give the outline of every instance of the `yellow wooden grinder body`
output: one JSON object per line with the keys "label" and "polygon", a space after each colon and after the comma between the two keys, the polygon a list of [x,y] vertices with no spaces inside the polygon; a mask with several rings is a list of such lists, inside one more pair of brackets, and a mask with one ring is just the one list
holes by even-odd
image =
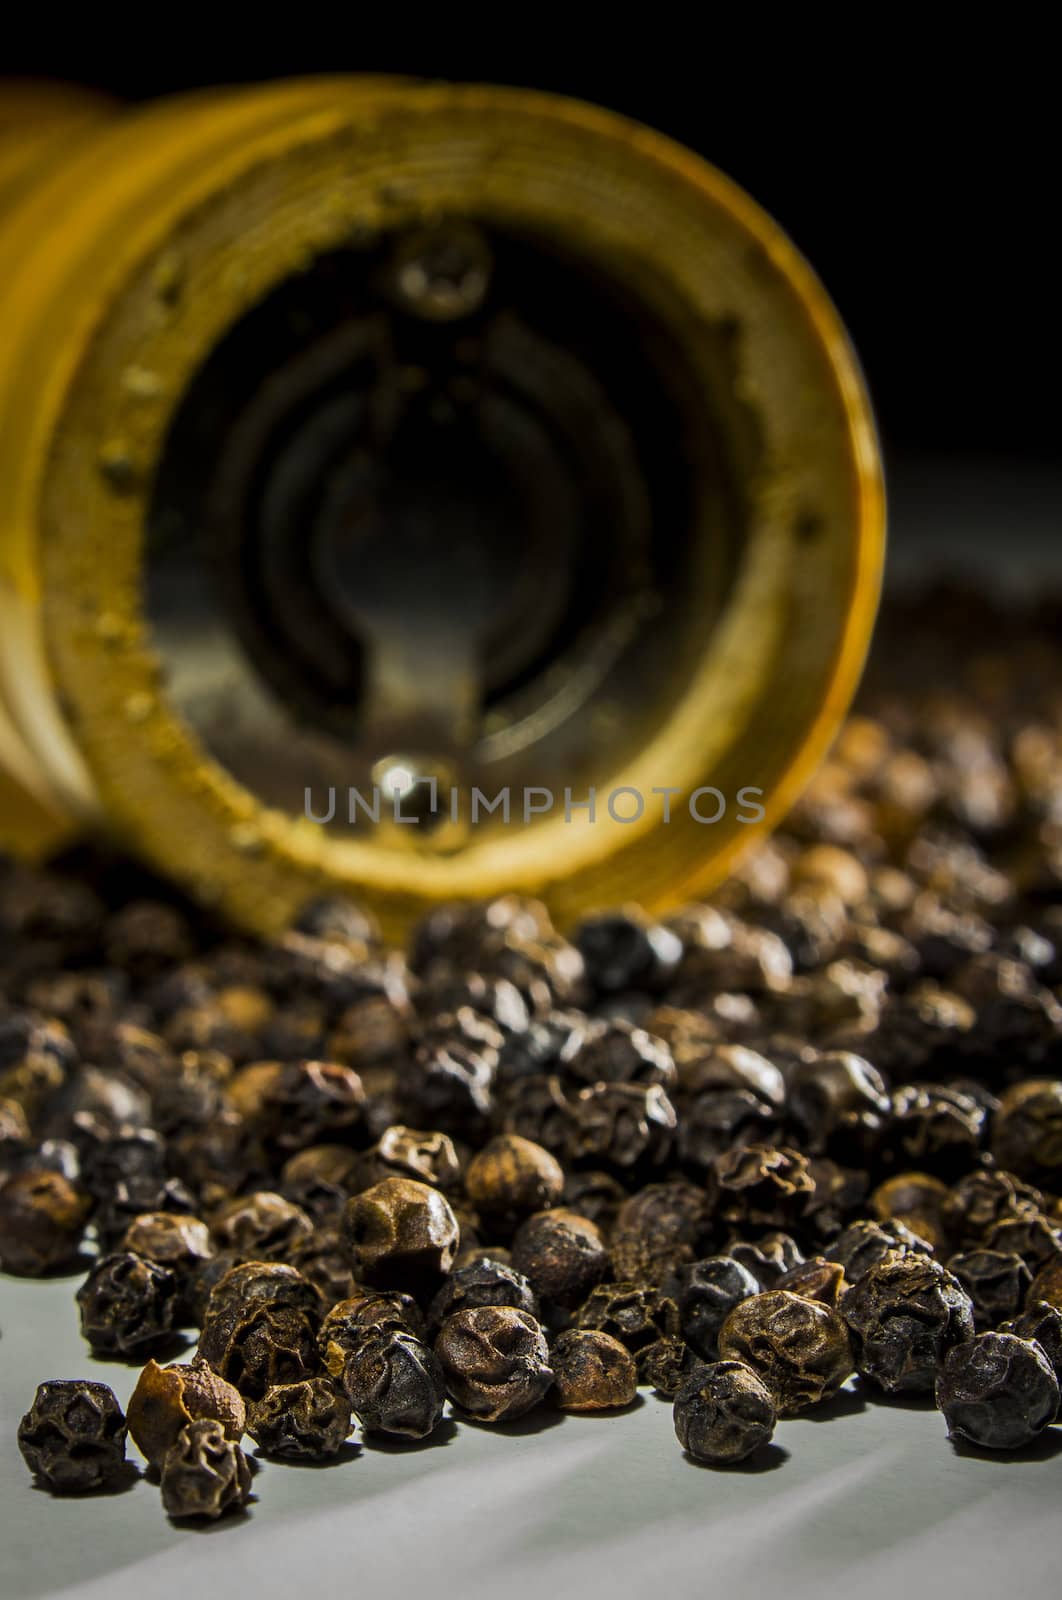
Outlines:
{"label": "yellow wooden grinder body", "polygon": [[[308,896],[339,886],[368,903],[395,934],[430,902],[513,890],[542,895],[563,922],[589,907],[630,899],[661,907],[712,888],[756,835],[783,815],[824,754],[857,682],[877,603],[885,527],[880,463],[866,395],[842,326],[814,275],[781,231],[730,180],[670,141],[603,110],[528,91],[376,79],[318,79],[179,98],[120,113],[49,91],[0,90],[0,761],[0,844],[39,851],[72,826],[102,826],[119,842],[245,926],[276,930]],[[212,747],[172,693],[146,596],[147,527],[176,420],[199,375],[242,319],[324,259],[454,218],[503,240],[529,239],[542,260],[569,261],[639,328],[653,326],[655,347],[679,352],[664,376],[688,470],[682,576],[673,598],[676,671],[657,670],[668,619],[653,621],[652,671],[586,692],[564,737],[542,733],[543,770],[559,785],[572,751],[600,792],[759,788],[766,796],[760,825],[739,823],[737,806],[706,827],[678,801],[667,825],[653,804],[634,822],[564,810],[467,831],[457,847],[361,829],[327,828],[255,788]],[[516,713],[495,711],[478,749],[492,751]],[[566,689],[563,659],[549,701],[556,722]],[[535,777],[533,758],[510,770]]]}

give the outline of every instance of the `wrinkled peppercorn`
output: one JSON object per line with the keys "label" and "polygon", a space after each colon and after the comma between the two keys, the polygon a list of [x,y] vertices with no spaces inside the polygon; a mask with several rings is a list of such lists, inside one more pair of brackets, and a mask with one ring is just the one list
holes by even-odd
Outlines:
{"label": "wrinkled peppercorn", "polygon": [[21,1419],[18,1430],[18,1445],[28,1469],[55,1494],[78,1493],[104,1488],[120,1473],[126,1462],[126,1420],[110,1387],[86,1380],[55,1380],[39,1385],[31,1410]]}
{"label": "wrinkled peppercorn", "polygon": [[647,1384],[667,1399],[673,1397],[699,1359],[680,1336],[665,1335],[637,1351],[636,1362],[639,1381]]}
{"label": "wrinkled peppercorn", "polygon": [[974,1307],[962,1286],[938,1262],[914,1253],[899,1259],[886,1259],[864,1273],[842,1297],[840,1311],[851,1333],[857,1370],[889,1393],[930,1391],[948,1350],[974,1337]]}
{"label": "wrinkled peppercorn", "polygon": [[1020,1311],[1033,1277],[1019,1255],[991,1250],[972,1250],[952,1256],[947,1263],[947,1268],[969,1295],[974,1311],[975,1329],[979,1332],[998,1327],[1000,1322]]}
{"label": "wrinkled peppercorn", "polygon": [[1062,1311],[1046,1302],[1029,1299],[1024,1311],[1017,1317],[1000,1325],[998,1331],[1036,1342],[1045,1353],[1059,1380],[1062,1384]]}
{"label": "wrinkled peppercorn", "polygon": [[356,1294],[335,1304],[323,1319],[318,1336],[318,1350],[321,1361],[332,1378],[341,1379],[348,1357],[364,1340],[368,1333],[395,1331],[421,1337],[424,1331],[423,1319],[415,1300],[400,1291],[369,1291]]}
{"label": "wrinkled peppercorn", "polygon": [[555,1340],[550,1353],[556,1402],[561,1409],[577,1412],[594,1412],[619,1408],[630,1404],[636,1396],[638,1376],[634,1360],[626,1347],[607,1334],[590,1329],[572,1329],[563,1333]]}
{"label": "wrinkled peppercorn", "polygon": [[674,1398],[674,1427],[681,1446],[694,1460],[716,1465],[727,1465],[747,1458],[772,1439],[776,1420],[775,1399],[760,1375],[739,1359],[727,1359],[693,1368]]}
{"label": "wrinkled peppercorn", "polygon": [[131,1354],[160,1342],[172,1332],[178,1303],[178,1279],[168,1268],[126,1251],[99,1258],[77,1293],[82,1335],[94,1350],[103,1353]]}
{"label": "wrinkled peppercorn", "polygon": [[368,1330],[345,1360],[341,1376],[343,1387],[355,1415],[364,1429],[413,1438],[426,1438],[440,1421],[447,1393],[443,1370],[435,1354],[412,1334],[394,1328],[380,1327]]}
{"label": "wrinkled peppercorn", "polygon": [[252,1402],[247,1415],[246,1430],[264,1454],[284,1459],[322,1460],[337,1454],[351,1432],[351,1403],[332,1382],[324,1378],[313,1378],[269,1388],[260,1400]]}
{"label": "wrinkled peppercorn", "polygon": [[220,1375],[248,1400],[259,1399],[269,1387],[299,1381],[314,1374],[316,1351],[316,1319],[295,1306],[248,1301],[235,1303],[215,1313],[209,1308],[200,1336],[198,1354]]}
{"label": "wrinkled peppercorn", "polygon": [[1045,1353],[1037,1343],[1008,1334],[987,1331],[949,1351],[936,1382],[936,1401],[946,1420],[950,1437],[961,1437],[984,1449],[1015,1450],[1032,1442],[1056,1418],[1060,1400],[1058,1379]]}
{"label": "wrinkled peppercorn", "polygon": [[250,1471],[240,1446],[227,1437],[221,1425],[208,1418],[187,1423],[163,1458],[160,1477],[163,1508],[171,1518],[215,1518],[242,1507],[250,1497],[251,1487]]}
{"label": "wrinkled peppercorn", "polygon": [[673,1290],[683,1338],[703,1360],[711,1361],[717,1357],[719,1332],[734,1306],[760,1292],[760,1284],[749,1270],[731,1257],[717,1255],[681,1268],[676,1277]]}
{"label": "wrinkled peppercorn", "polygon": [[428,1325],[436,1331],[444,1320],[458,1311],[489,1305],[509,1306],[539,1317],[538,1300],[527,1278],[507,1264],[486,1255],[453,1271],[432,1301],[428,1313]]}
{"label": "wrinkled peppercorn", "polygon": [[196,1356],[190,1364],[161,1367],[153,1360],[149,1361],[141,1373],[128,1405],[127,1418],[129,1432],[137,1446],[153,1466],[160,1466],[164,1456],[187,1423],[204,1419],[218,1422],[229,1439],[239,1442],[246,1425],[246,1406],[238,1391],[216,1374],[205,1361]]}
{"label": "wrinkled peppercorn", "polygon": [[554,1381],[547,1342],[538,1322],[526,1312],[504,1307],[481,1307],[455,1313],[441,1327],[434,1350],[443,1370],[447,1390],[454,1401],[477,1420],[492,1423],[510,1421],[520,1417],[540,1402]]}
{"label": "wrinkled peppercorn", "polygon": [[594,1289],[577,1313],[575,1325],[608,1333],[634,1353],[664,1335],[675,1335],[680,1331],[678,1310],[673,1298],[653,1286],[622,1282],[602,1283]]}
{"label": "wrinkled peppercorn", "polygon": [[855,1371],[847,1328],[840,1315],[818,1301],[807,1300],[786,1291],[771,1290],[749,1298],[734,1308],[719,1333],[719,1351],[721,1358],[746,1363],[760,1376],[774,1398],[779,1415],[790,1415],[831,1397]]}
{"label": "wrinkled peppercorn", "polygon": [[696,1256],[696,1249],[706,1224],[708,1197],[702,1188],[680,1181],[647,1185],[623,1204],[615,1218],[609,1242],[609,1251],[614,1275],[619,1278],[659,1284]]}

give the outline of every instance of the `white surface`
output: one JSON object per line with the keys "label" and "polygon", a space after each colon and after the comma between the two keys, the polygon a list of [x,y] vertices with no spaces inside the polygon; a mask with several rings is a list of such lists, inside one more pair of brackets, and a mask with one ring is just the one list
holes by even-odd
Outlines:
{"label": "white surface", "polygon": [[620,1417],[583,1419],[542,1412],[509,1431],[458,1424],[445,1443],[425,1448],[366,1448],[339,1465],[322,1468],[262,1464],[248,1515],[202,1532],[172,1525],[162,1513],[157,1489],[144,1481],[118,1495],[60,1502],[33,1487],[15,1445],[16,1424],[43,1378],[87,1376],[109,1383],[124,1404],[138,1369],[92,1359],[78,1336],[72,1280],[36,1284],[0,1278],[0,1598],[7,1600],[66,1593],[91,1600],[169,1600],[173,1597],[398,1600],[421,1593],[432,1600],[513,1600],[548,1597],[762,1600],[766,1596],[891,1600],[1057,1596],[1062,1562],[1062,1429],[1054,1428],[1037,1459],[963,1457],[950,1448],[939,1414],[843,1396],[827,1411],[779,1424],[771,1455],[758,1470],[712,1471],[686,1462],[673,1435],[670,1407],[647,1392],[635,1408]]}

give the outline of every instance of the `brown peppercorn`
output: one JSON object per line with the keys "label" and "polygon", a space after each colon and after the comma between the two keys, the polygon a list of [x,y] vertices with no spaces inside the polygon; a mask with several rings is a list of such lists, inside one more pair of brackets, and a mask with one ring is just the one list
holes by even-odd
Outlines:
{"label": "brown peppercorn", "polygon": [[177,1320],[190,1313],[194,1300],[194,1285],[201,1267],[216,1254],[209,1230],[203,1222],[193,1217],[167,1212],[148,1212],[133,1220],[122,1237],[119,1248],[166,1267],[173,1272],[177,1281],[179,1301],[175,1314]]}
{"label": "brown peppercorn", "polygon": [[246,1420],[245,1403],[237,1390],[218,1376],[202,1358],[196,1356],[190,1364],[162,1367],[151,1359],[141,1373],[128,1405],[127,1416],[129,1432],[137,1446],[152,1465],[158,1466],[184,1426],[193,1421],[206,1419],[218,1422],[228,1438],[238,1442],[244,1432]]}
{"label": "brown peppercorn", "polygon": [[0,1189],[0,1265],[5,1271],[24,1276],[38,1276],[70,1264],[77,1254],[91,1207],[90,1199],[61,1173],[50,1170],[33,1168],[11,1175]]}
{"label": "brown peppercorn", "polygon": [[294,1192],[314,1184],[324,1184],[351,1194],[359,1187],[362,1153],[340,1144],[322,1143],[300,1150],[286,1160],[279,1175],[283,1190]]}
{"label": "brown peppercorn", "polygon": [[795,1267],[780,1277],[774,1287],[797,1295],[803,1298],[819,1301],[833,1309],[837,1308],[842,1294],[847,1286],[843,1267],[838,1263],[829,1261],[821,1257],[813,1257]]}
{"label": "brown peppercorn", "polygon": [[870,1194],[869,1203],[875,1215],[882,1222],[894,1220],[904,1224],[908,1229],[927,1242],[934,1251],[947,1253],[950,1245],[948,1218],[950,1191],[940,1179],[925,1173],[905,1172],[882,1183]]}
{"label": "brown peppercorn", "polygon": [[360,1157],[358,1188],[365,1189],[391,1176],[409,1178],[445,1190],[453,1189],[460,1179],[460,1162],[453,1142],[448,1135],[440,1131],[423,1132],[395,1124],[383,1130],[377,1142]]}
{"label": "brown peppercorn", "polygon": [[319,1296],[311,1284],[293,1267],[284,1263],[260,1261],[246,1261],[232,1265],[214,1284],[207,1304],[205,1322],[239,1307],[251,1308],[292,1309],[305,1315],[312,1321],[319,1318],[322,1308]]}
{"label": "brown peppercorn", "polygon": [[699,1360],[694,1352],[679,1335],[666,1335],[643,1347],[637,1352],[636,1361],[639,1382],[647,1384],[664,1397],[673,1398]]}
{"label": "brown peppercorn", "polygon": [[617,1214],[609,1242],[609,1251],[614,1275],[620,1279],[659,1284],[695,1258],[709,1210],[709,1197],[702,1188],[679,1180],[648,1185],[626,1201]]}
{"label": "brown peppercorn", "polygon": [[718,1187],[718,1213],[726,1220],[736,1224],[763,1227],[785,1226],[800,1218],[814,1189],[807,1158],[791,1148],[752,1144],[729,1151],[716,1162],[715,1171]]}
{"label": "brown peppercorn", "polygon": [[377,1287],[423,1290],[435,1287],[454,1262],[461,1232],[452,1207],[440,1192],[428,1185],[404,1178],[388,1178],[351,1199],[344,1218],[344,1238],[356,1279]]}
{"label": "brown peppercorn", "polygon": [[746,1362],[761,1378],[775,1399],[779,1415],[791,1415],[832,1396],[854,1372],[854,1363],[847,1329],[842,1318],[829,1307],[782,1290],[772,1290],[742,1301],[730,1314],[719,1333],[719,1349],[722,1359]]}
{"label": "brown peppercorn", "polygon": [[1058,1176],[1062,1163],[1062,1079],[1032,1079],[1013,1085],[1001,1097],[998,1111],[993,1119],[990,1148],[998,1165],[1019,1178],[1051,1190],[1058,1187]]}
{"label": "brown peppercorn", "polygon": [[234,1250],[246,1259],[283,1261],[299,1243],[313,1235],[313,1225],[306,1213],[279,1194],[260,1190],[252,1195],[236,1197],[223,1206],[213,1220],[213,1234],[220,1248]]}
{"label": "brown peppercorn", "polygon": [[318,1377],[270,1387],[260,1400],[252,1402],[247,1415],[247,1431],[264,1454],[284,1459],[323,1460],[337,1454],[351,1433],[351,1406],[345,1395],[329,1379]]}
{"label": "brown peppercorn", "polygon": [[86,1380],[55,1380],[39,1385],[31,1410],[21,1419],[18,1430],[18,1446],[29,1470],[55,1494],[78,1493],[104,1488],[121,1473],[126,1461],[126,1420],[110,1387]]}
{"label": "brown peppercorn", "polygon": [[1042,1301],[1062,1311],[1062,1253],[1048,1259],[1034,1278],[1027,1294],[1028,1303]]}
{"label": "brown peppercorn", "polygon": [[448,1391],[455,1402],[476,1419],[490,1423],[510,1421],[522,1416],[543,1398],[553,1381],[547,1342],[538,1322],[526,1312],[504,1307],[481,1307],[455,1313],[443,1324],[434,1349],[443,1371]]}
{"label": "brown peppercorn", "polygon": [[636,1396],[638,1376],[634,1359],[624,1345],[607,1334],[592,1329],[571,1329],[558,1336],[551,1349],[550,1359],[554,1374],[554,1392],[557,1404],[561,1409],[576,1412],[595,1412],[620,1408],[630,1404]]}
{"label": "brown peppercorn", "polygon": [[667,1159],[673,1144],[677,1121],[675,1109],[664,1090],[655,1084],[644,1087],[635,1083],[598,1084],[580,1091],[574,1098],[569,1148],[573,1159],[612,1167],[623,1173],[660,1167]]}
{"label": "brown peppercorn", "polygon": [[517,1231],[512,1241],[511,1258],[513,1269],[527,1279],[538,1298],[545,1305],[571,1309],[580,1304],[609,1269],[609,1258],[598,1228],[588,1219],[561,1208],[529,1217]]}
{"label": "brown peppercorn", "polygon": [[198,1517],[213,1519],[245,1505],[251,1494],[250,1471],[240,1446],[227,1437],[221,1425],[207,1418],[188,1423],[163,1458],[161,1469],[161,1491],[163,1507],[169,1516],[175,1519]]}
{"label": "brown peppercorn", "polygon": [[318,1352],[322,1364],[333,1378],[341,1378],[348,1358],[364,1341],[369,1333],[391,1331],[407,1333],[420,1338],[424,1333],[423,1319],[415,1301],[410,1296],[398,1291],[381,1292],[364,1291],[337,1303],[329,1311],[322,1322],[318,1338]]}
{"label": "brown peppercorn", "polygon": [[556,1158],[540,1145],[514,1134],[503,1134],[493,1139],[469,1161],[465,1176],[465,1191],[472,1206],[497,1226],[507,1230],[532,1213],[544,1211],[560,1202],[564,1188],[564,1172]]}
{"label": "brown peppercorn", "polygon": [[607,1332],[634,1353],[663,1336],[678,1334],[680,1330],[678,1310],[675,1301],[655,1286],[619,1281],[598,1284],[576,1314],[577,1327]]}
{"label": "brown peppercorn", "polygon": [[240,1069],[228,1089],[233,1105],[268,1150],[287,1154],[355,1129],[361,1122],[365,1095],[361,1079],[351,1067],[319,1061],[261,1061]]}

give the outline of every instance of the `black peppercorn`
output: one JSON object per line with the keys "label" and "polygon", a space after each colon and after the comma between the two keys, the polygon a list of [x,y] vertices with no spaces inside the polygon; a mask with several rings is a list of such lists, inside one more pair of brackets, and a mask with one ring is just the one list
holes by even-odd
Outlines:
{"label": "black peppercorn", "polygon": [[161,1341],[173,1331],[179,1292],[177,1276],[169,1269],[128,1251],[100,1257],[77,1293],[82,1335],[94,1350],[103,1353],[133,1354]]}
{"label": "black peppercorn", "polygon": [[247,1431],[264,1454],[284,1459],[324,1460],[337,1454],[351,1432],[351,1403],[336,1386],[326,1378],[312,1378],[289,1384],[270,1387],[260,1400],[252,1402],[247,1415]]}
{"label": "black peppercorn", "polygon": [[985,1449],[1014,1450],[1031,1443],[1057,1416],[1060,1401],[1059,1384],[1053,1368],[1039,1344],[1006,1333],[988,1332],[950,1349],[936,1382],[937,1403],[948,1425],[949,1437],[959,1436]]}
{"label": "black peppercorn", "polygon": [[890,1393],[931,1391],[947,1351],[974,1336],[973,1306],[963,1287],[941,1266],[930,1258],[912,1254],[896,1259],[886,1259],[863,1274],[842,1297],[840,1310],[851,1334],[858,1372]]}
{"label": "black peppercorn", "polygon": [[786,1291],[770,1290],[743,1301],[730,1313],[719,1334],[719,1351],[722,1358],[746,1363],[758,1374],[773,1395],[779,1415],[789,1415],[831,1397],[853,1373],[854,1366],[847,1328],[840,1315],[818,1301],[807,1300]]}
{"label": "black peppercorn", "polygon": [[425,1438],[435,1429],[442,1415],[447,1391],[443,1370],[435,1354],[411,1333],[383,1326],[368,1330],[349,1353],[342,1370],[342,1385],[353,1411],[364,1429],[411,1438]]}
{"label": "black peppercorn", "polygon": [[563,1063],[564,1079],[574,1090],[602,1084],[658,1085],[669,1090],[676,1082],[676,1066],[667,1045],[644,1030],[621,1020],[594,1023]]}
{"label": "black peppercorn", "polygon": [[715,1171],[719,1190],[718,1211],[725,1220],[744,1226],[770,1227],[785,1226],[800,1218],[814,1189],[807,1158],[793,1149],[756,1145],[750,1145],[727,1152],[716,1162]]}
{"label": "black peppercorn", "polygon": [[1033,1277],[1019,1255],[991,1250],[972,1250],[951,1256],[946,1267],[969,1295],[974,1311],[975,1329],[980,1332],[997,1327],[1001,1321],[1013,1316],[1020,1310]]}
{"label": "black peppercorn", "polygon": [[318,1338],[318,1350],[321,1362],[332,1378],[341,1379],[348,1357],[362,1344],[369,1333],[400,1332],[419,1338],[423,1335],[424,1325],[420,1310],[412,1297],[398,1291],[364,1291],[337,1303],[329,1311],[322,1322]]}
{"label": "black peppercorn", "polygon": [[456,1313],[441,1326],[434,1351],[442,1367],[448,1391],[455,1402],[476,1419],[490,1423],[510,1421],[522,1416],[542,1399],[554,1381],[547,1342],[537,1320],[525,1312],[505,1307],[481,1307]]}
{"label": "black peppercorn", "polygon": [[693,1350],[704,1360],[714,1360],[718,1353],[718,1333],[735,1305],[760,1292],[759,1282],[739,1261],[727,1256],[710,1257],[681,1268],[676,1277],[673,1289],[683,1337]]}
{"label": "black peppercorn", "polygon": [[633,989],[651,989],[661,986],[676,971],[683,954],[683,945],[679,936],[668,928],[651,920],[636,907],[626,907],[621,910],[585,918],[574,931],[573,940],[583,959],[588,980],[599,993],[613,993]]}
{"label": "black peppercorn", "polygon": [[761,1290],[776,1288],[782,1276],[802,1264],[805,1258],[791,1235],[776,1230],[761,1235],[753,1242],[736,1237],[730,1239],[725,1253],[749,1271],[756,1280]]}
{"label": "black peppercorn", "polygon": [[579,1092],[574,1099],[569,1148],[574,1159],[612,1167],[624,1173],[661,1166],[667,1159],[672,1147],[677,1121],[675,1110],[665,1091],[654,1083],[646,1087],[629,1083],[598,1083]]}
{"label": "black peppercorn", "polygon": [[554,1375],[554,1392],[557,1404],[561,1409],[576,1412],[595,1412],[620,1408],[630,1404],[636,1396],[638,1376],[634,1359],[624,1345],[606,1333],[588,1329],[569,1329],[555,1340],[549,1356]]}
{"label": "black peppercorn", "polygon": [[31,1410],[22,1418],[18,1430],[18,1446],[29,1470],[54,1493],[77,1493],[105,1488],[121,1471],[125,1463],[126,1420],[110,1387],[87,1380],[55,1380],[39,1385]]}
{"label": "black peppercorn", "polygon": [[823,1250],[824,1259],[842,1266],[848,1284],[855,1284],[872,1267],[887,1259],[896,1259],[908,1254],[931,1255],[931,1246],[900,1223],[892,1219],[881,1223],[864,1218],[853,1223]]}
{"label": "black peppercorn", "polygon": [[745,1459],[771,1440],[776,1422],[775,1398],[758,1373],[742,1361],[729,1359],[695,1367],[674,1396],[674,1428],[681,1445],[694,1460],[723,1466]]}
{"label": "black peppercorn", "polygon": [[1036,1342],[1043,1350],[1062,1384],[1062,1311],[1046,1302],[1030,1299],[1021,1315],[1000,1325],[998,1331]]}
{"label": "black peppercorn", "polygon": [[436,1330],[444,1320],[458,1311],[488,1305],[501,1305],[513,1307],[537,1317],[539,1313],[538,1300],[527,1278],[507,1264],[485,1256],[458,1268],[448,1277],[429,1307],[428,1324]]}
{"label": "black peppercorn", "polygon": [[168,1515],[175,1519],[196,1517],[214,1519],[246,1504],[251,1492],[250,1471],[240,1447],[226,1435],[221,1425],[207,1418],[187,1423],[163,1458],[161,1469],[161,1491],[163,1507]]}

